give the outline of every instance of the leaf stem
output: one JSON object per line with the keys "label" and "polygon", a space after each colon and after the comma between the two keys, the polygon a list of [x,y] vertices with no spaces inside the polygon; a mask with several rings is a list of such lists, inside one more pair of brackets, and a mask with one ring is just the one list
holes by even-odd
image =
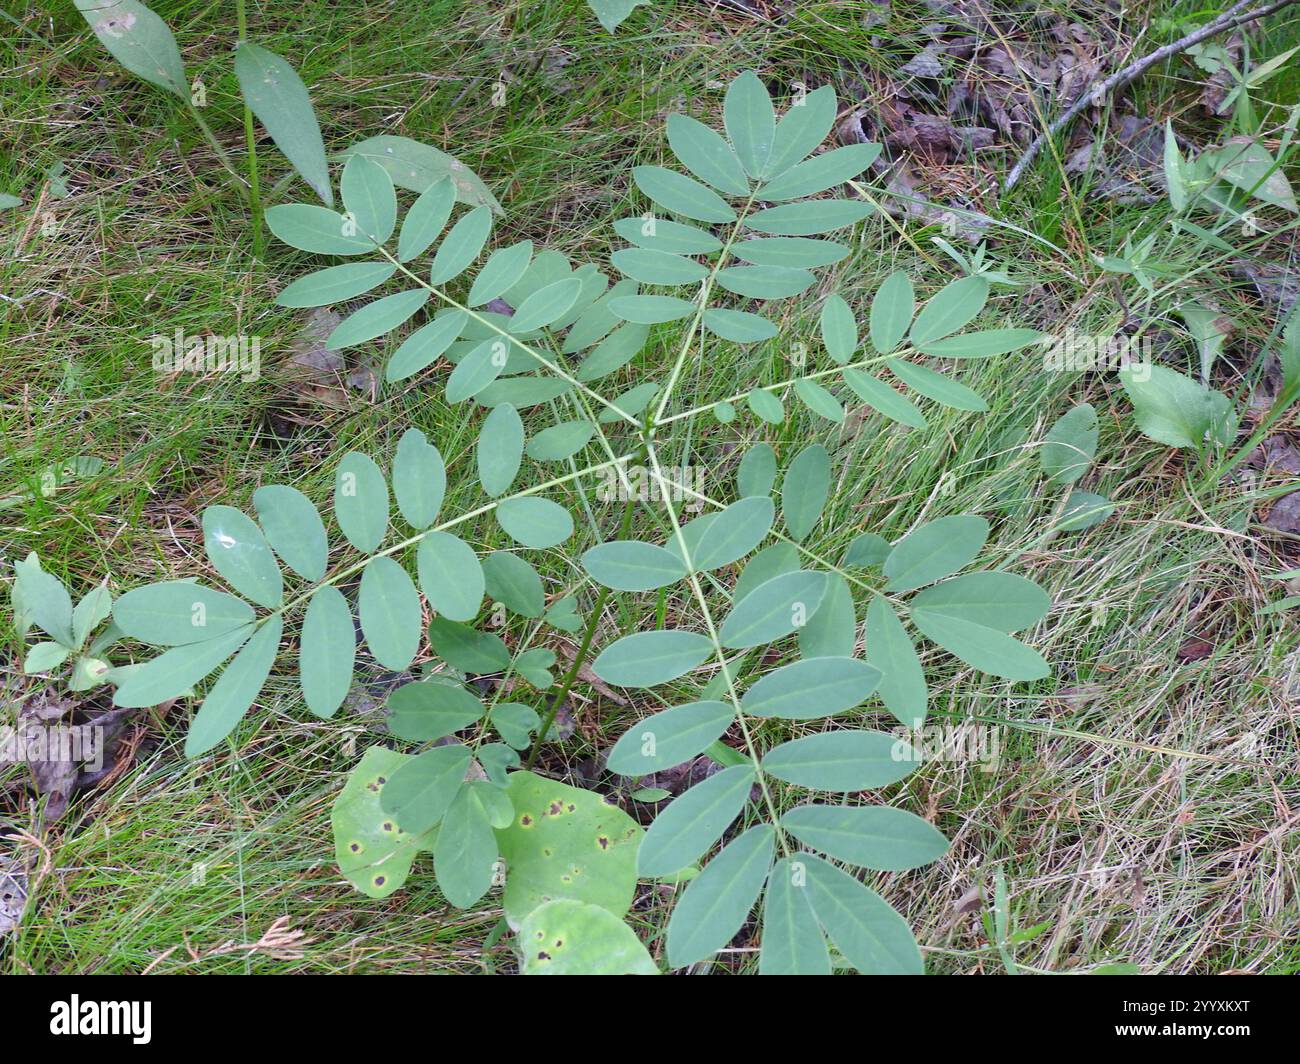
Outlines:
{"label": "leaf stem", "polygon": [[[243,102],[243,120],[247,153],[247,163],[249,200],[252,217],[254,256],[260,261],[265,255],[265,233],[256,148],[256,138],[252,111],[246,99]],[[246,0],[236,0],[236,7],[239,45],[247,41],[247,25]]]}

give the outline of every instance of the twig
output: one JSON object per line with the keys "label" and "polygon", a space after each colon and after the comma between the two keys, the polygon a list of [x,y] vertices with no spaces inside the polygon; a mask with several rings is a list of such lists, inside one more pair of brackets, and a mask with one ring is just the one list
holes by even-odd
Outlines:
{"label": "twig", "polygon": [[1061,132],[1088,106],[1101,104],[1109,94],[1133,81],[1154,65],[1206,39],[1266,16],[1297,2],[1297,0],[1272,0],[1252,10],[1242,12],[1252,0],[1239,0],[1231,8],[1195,31],[1176,41],[1161,47],[1106,78],[1085,92],[1041,134],[1032,141],[1003,183],[1003,192],[1010,191],[1039,154],[1047,141]]}

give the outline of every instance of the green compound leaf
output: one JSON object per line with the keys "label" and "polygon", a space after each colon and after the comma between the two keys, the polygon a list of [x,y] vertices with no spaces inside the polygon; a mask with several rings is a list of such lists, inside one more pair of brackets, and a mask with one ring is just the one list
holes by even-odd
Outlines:
{"label": "green compound leaf", "polygon": [[146,6],[133,0],[76,0],[76,5],[101,43],[131,73],[186,100],[190,95],[180,52],[171,31],[163,20]]}
{"label": "green compound leaf", "polygon": [[[982,275],[970,275],[949,283],[932,297],[915,317],[910,329],[910,339],[919,348],[957,332],[977,316],[983,308],[989,295],[989,281]],[[880,353],[888,353],[894,349],[891,345]]]}
{"label": "green compound leaf", "polygon": [[492,212],[487,206],[476,208],[460,218],[441,242],[430,268],[430,283],[435,286],[444,284],[461,274],[478,257],[486,242],[492,226]]}
{"label": "green compound leaf", "polygon": [[658,205],[671,212],[693,220],[716,224],[735,221],[735,213],[717,193],[692,178],[658,166],[636,166],[632,171],[633,180],[639,190]]}
{"label": "green compound leaf", "polygon": [[857,618],[851,591],[846,580],[837,573],[825,573],[825,594],[805,625],[798,629],[798,641],[801,656],[806,658],[829,657],[853,657],[856,648],[857,634]]}
{"label": "green compound leaf", "polygon": [[426,289],[417,288],[393,294],[376,300],[354,312],[337,325],[326,340],[326,348],[336,351],[365,342],[387,333],[409,319],[426,304],[431,294]]}
{"label": "green compound leaf", "polygon": [[477,794],[470,786],[459,790],[445,813],[434,847],[434,860],[437,883],[445,898],[458,908],[467,908],[483,897],[491,887],[499,856],[496,839],[489,816]]}
{"label": "green compound leaf", "polygon": [[831,392],[815,381],[804,378],[796,381],[794,386],[796,394],[808,409],[817,415],[838,424],[846,418],[845,410]]}
{"label": "green compound leaf", "polygon": [[865,659],[883,673],[877,692],[884,705],[907,727],[917,728],[924,722],[927,711],[928,692],[924,674],[915,646],[893,608],[883,596],[874,596],[867,609]]}
{"label": "green compound leaf", "polygon": [[747,801],[756,776],[752,764],[743,764],[724,769],[708,779],[692,787],[666,806],[647,831],[638,855],[638,873],[645,878],[668,876],[683,870],[713,845],[736,818]]}
{"label": "green compound leaf", "polygon": [[631,777],[646,775],[679,765],[704,751],[727,730],[734,719],[734,707],[727,703],[715,701],[700,701],[673,707],[645,718],[623,735],[611,750],[607,759],[607,768],[612,772]]}
{"label": "green compound leaf", "polygon": [[766,234],[785,236],[816,236],[856,223],[871,214],[874,208],[864,201],[812,200],[768,208],[747,216],[744,224],[749,229]]}
{"label": "green compound leaf", "polygon": [[917,346],[923,353],[937,357],[954,358],[985,358],[1017,350],[1043,341],[1045,335],[1033,329],[999,329],[962,334],[948,338],[923,342],[917,342]]}
{"label": "green compound leaf", "polygon": [[780,424],[784,419],[784,409],[780,399],[767,389],[757,388],[750,391],[746,397],[747,404],[755,415],[761,419],[771,424]]}
{"label": "green compound leaf", "polygon": [[508,342],[502,337],[493,337],[483,341],[461,359],[448,378],[445,391],[448,402],[453,404],[480,394],[496,381],[507,365],[510,351]]}
{"label": "green compound leaf", "polygon": [[523,334],[554,325],[576,305],[583,286],[582,280],[576,276],[562,279],[546,286],[526,297],[516,310],[509,323],[511,333]]}
{"label": "green compound leaf", "polygon": [[809,901],[818,920],[838,950],[853,967],[863,974],[924,974],[924,965],[913,935],[905,920],[877,894],[852,876],[814,855],[800,853],[793,860],[805,866]]}
{"label": "green compound leaf", "polygon": [[366,140],[347,149],[342,155],[345,160],[354,155],[363,155],[385,168],[396,186],[421,194],[442,178],[450,178],[455,187],[457,201],[474,206],[486,206],[499,215],[502,211],[501,207],[481,179],[459,160],[435,148],[401,136],[381,135]]}
{"label": "green compound leaf", "polygon": [[438,318],[413,333],[400,345],[389,360],[385,372],[385,381],[394,382],[407,378],[428,367],[444,353],[462,332],[469,317],[461,310],[455,310]]}
{"label": "green compound leaf", "polygon": [[206,696],[188,732],[185,745],[185,757],[197,757],[209,751],[229,735],[243,718],[262,689],[274,664],[282,633],[281,616],[271,615],[227,666]]}
{"label": "green compound leaf", "polygon": [[349,219],[331,209],[311,204],[283,204],[268,208],[264,216],[268,227],[279,240],[293,248],[315,254],[348,256],[371,253],[376,249],[374,243],[359,232]]}
{"label": "green compound leaf", "polygon": [[306,86],[291,65],[281,57],[252,42],[242,41],[236,47],[234,68],[244,99],[285,157],[328,207],[334,205],[325,150],[319,127]]}
{"label": "green compound leaf", "polygon": [[482,703],[463,687],[444,676],[408,683],[394,690],[388,701],[390,730],[400,738],[415,742],[431,742],[452,734],[480,720],[485,712]]}
{"label": "green compound leaf", "polygon": [[674,286],[693,283],[704,279],[709,271],[701,264],[676,254],[641,248],[632,248],[616,251],[611,257],[611,263],[626,276],[646,284]]}
{"label": "green compound leaf", "polygon": [[561,423],[541,431],[530,439],[524,452],[535,461],[550,462],[564,461],[581,451],[594,436],[596,429],[592,422],[579,420]]}
{"label": "green compound leaf", "polygon": [[537,549],[543,549],[555,546],[566,540],[573,534],[574,526],[572,517],[566,509],[553,501],[533,496],[525,496],[504,500],[495,510],[496,519],[503,530],[520,545]]}
{"label": "green compound leaf", "polygon": [[889,733],[863,730],[839,730],[824,732],[785,742],[766,753],[761,761],[764,772],[780,780],[812,790],[846,793],[887,786],[909,775],[917,766],[913,750]]}
{"label": "green compound leaf", "polygon": [[428,633],[431,646],[436,654],[454,668],[464,673],[487,674],[500,672],[510,664],[510,654],[499,637],[437,616],[429,624]]}
{"label": "green compound leaf", "polygon": [[882,145],[871,143],[859,143],[836,148],[817,155],[795,166],[779,177],[762,186],[756,194],[756,198],[774,202],[808,197],[856,178],[872,164],[880,154]]}
{"label": "green compound leaf", "polygon": [[304,699],[313,714],[324,719],[330,719],[342,704],[351,686],[356,652],[356,632],[351,611],[343,594],[328,584],[318,589],[313,595],[303,620],[299,657],[299,677]]}
{"label": "green compound leaf", "polygon": [[485,590],[485,580],[482,567],[475,551],[455,535],[442,532],[429,532],[421,541],[417,549],[417,572],[420,588],[431,606],[441,615],[453,621],[469,622],[477,615]]}
{"label": "green compound leaf", "polygon": [[413,428],[407,430],[399,441],[392,466],[392,487],[399,511],[408,524],[417,529],[423,529],[433,524],[441,507],[445,493],[447,480],[444,460],[436,447],[428,442],[422,432]]}
{"label": "green compound leaf", "polygon": [[248,625],[204,642],[176,646],[135,669],[118,687],[114,696],[114,705],[126,708],[141,708],[156,705],[164,701],[181,696],[230,658],[253,634],[253,625]]}
{"label": "green compound leaf", "polygon": [[637,854],[643,835],[641,827],[619,808],[596,793],[549,780],[524,770],[509,775],[507,792],[515,812],[510,826],[496,831],[497,842],[508,871],[502,903],[509,925],[517,929],[540,905],[563,899],[595,905],[620,918],[631,908],[637,884]]}
{"label": "green compound leaf", "polygon": [[316,582],[323,579],[327,567],[328,542],[322,519],[314,504],[299,490],[283,485],[267,485],[255,490],[252,500],[267,541],[281,561],[305,580]]}
{"label": "green compound leaf", "polygon": [[886,417],[912,428],[927,428],[928,422],[918,407],[887,384],[871,374],[850,368],[843,371],[844,380],[861,400]]}
{"label": "green compound leaf", "polygon": [[894,272],[878,288],[871,305],[869,321],[869,331],[872,345],[880,354],[888,354],[894,351],[907,333],[915,312],[915,299],[913,285],[908,275],[902,272]]}
{"label": "green compound leaf", "polygon": [[729,84],[724,101],[724,123],[728,137],[742,166],[751,177],[759,178],[764,174],[772,153],[776,123],[771,99],[765,86],[753,71],[747,71]]}
{"label": "green compound leaf", "polygon": [[737,471],[737,491],[742,498],[770,495],[774,485],[776,476],[776,456],[771,446],[766,443],[758,443],[748,449],[740,461]]}
{"label": "green compound leaf", "polygon": [[618,297],[610,301],[609,310],[621,319],[633,323],[645,325],[659,324],[684,318],[694,313],[697,307],[694,302],[670,296],[632,295]]}
{"label": "green compound leaf", "polygon": [[359,262],[330,267],[307,275],[291,283],[275,298],[276,305],[292,308],[312,308],[346,301],[371,290],[391,278],[396,271],[396,267],[384,262]]}
{"label": "green compound leaf", "polygon": [[663,219],[638,217],[618,220],[614,224],[614,229],[620,237],[639,247],[685,255],[710,254],[722,249],[722,242],[710,233],[695,226]]}
{"label": "green compound leaf", "polygon": [[[706,571],[732,564],[752,551],[768,534],[775,517],[775,507],[770,497],[765,495],[744,498],[712,515],[690,554],[694,569]],[[669,546],[677,546],[675,536]]]}
{"label": "green compound leaf", "polygon": [[444,178],[435,182],[419,196],[404,218],[398,241],[398,259],[402,262],[408,262],[422,255],[444,230],[455,201],[455,190],[450,178]]}
{"label": "green compound leaf", "polygon": [[806,866],[796,857],[786,857],[776,863],[769,875],[764,903],[759,969],[760,975],[830,975],[832,970],[829,952],[824,934],[812,909],[807,888]]}
{"label": "green compound leaf", "polygon": [[340,461],[336,472],[334,498],[335,518],[346,539],[359,551],[368,554],[376,550],[384,538],[388,528],[389,502],[388,488],[381,470],[373,460],[361,452],[347,452]]}
{"label": "green compound leaf", "polygon": [[384,812],[381,803],[384,790],[400,768],[412,761],[413,757],[377,746],[368,749],[352,771],[332,807],[331,818],[337,862],[341,873],[354,887],[371,898],[385,898],[403,886],[418,852],[432,852],[436,832],[410,834],[399,827],[394,818]]}
{"label": "green compound leaf", "polygon": [[483,562],[483,568],[487,592],[493,599],[501,601],[514,612],[524,617],[535,618],[541,616],[545,607],[545,594],[541,580],[535,569],[525,560],[516,554],[506,551],[497,551],[489,555]]}
{"label": "green compound leaf", "polygon": [[654,590],[675,582],[686,575],[686,570],[679,557],[665,548],[637,541],[626,540],[603,543],[585,552],[580,559],[583,566],[596,582],[614,590],[627,591],[641,591]]}
{"label": "green compound leaf", "polygon": [[426,832],[441,820],[464,782],[471,759],[469,748],[458,743],[429,750],[407,761],[395,770],[382,790],[380,804],[383,811],[394,819],[406,832],[417,834]]}
{"label": "green compound leaf", "polygon": [[283,587],[280,569],[262,531],[247,515],[232,507],[216,505],[205,508],[202,516],[205,550],[214,567],[236,591],[260,605],[270,608],[277,608],[283,602]]}
{"label": "green compound leaf", "polygon": [[702,316],[703,323],[709,331],[722,338],[731,342],[749,344],[769,339],[777,334],[777,327],[773,323],[758,315],[747,312],[726,309],[710,308]]}
{"label": "green compound leaf", "polygon": [[731,648],[748,648],[773,642],[803,627],[817,611],[827,589],[827,573],[799,570],[778,576],[758,586],[733,608],[719,631],[719,638],[723,646]]}
{"label": "green compound leaf", "polygon": [[983,413],[989,409],[987,402],[976,392],[940,373],[899,359],[892,359],[888,365],[892,373],[919,394],[951,408]]}
{"label": "green compound leaf", "polygon": [[911,600],[910,610],[949,617],[1009,633],[1028,627],[1041,619],[1050,607],[1050,598],[1039,586],[1023,577],[1003,572],[976,572],[944,581],[923,591]]}
{"label": "green compound leaf", "polygon": [[[623,921],[602,907],[571,900],[562,899],[543,904],[527,916],[519,928],[518,939],[522,959],[521,974],[528,975],[658,975],[658,970],[645,947]],[[593,4],[609,0],[591,0]]]}
{"label": "green compound leaf", "polygon": [[484,422],[477,442],[476,457],[479,480],[488,496],[495,497],[505,494],[517,475],[522,460],[524,441],[524,428],[517,410],[507,402],[492,409]]}
{"label": "green compound leaf", "polygon": [[840,261],[849,255],[851,249],[841,244],[829,241],[798,237],[758,237],[740,241],[732,247],[732,253],[740,260],[758,265],[791,268],[808,268],[826,266]]}
{"label": "green compound leaf", "polygon": [[467,306],[478,307],[500,297],[520,281],[527,271],[532,261],[534,248],[532,241],[525,240],[493,252],[475,278],[467,298]]}
{"label": "green compound leaf", "polygon": [[248,604],[229,594],[204,587],[191,581],[167,581],[135,589],[124,594],[113,603],[112,618],[125,635],[151,645],[170,646],[202,642],[244,627],[254,620],[254,612]]}
{"label": "green compound leaf", "polygon": [[781,667],[763,676],[750,687],[741,700],[742,708],[749,715],[793,719],[811,719],[841,712],[859,704],[874,691],[881,678],[881,670],[865,662],[850,658],[809,658]]}
{"label": "green compound leaf", "polygon": [[1064,485],[1073,484],[1086,472],[1095,455],[1098,441],[1098,419],[1094,407],[1085,403],[1074,407],[1057,421],[1047,435],[1040,451],[1040,459],[1043,469],[1048,475],[1050,483]]}
{"label": "green compound leaf", "polygon": [[803,540],[817,523],[828,499],[831,480],[831,468],[828,451],[818,443],[803,449],[788,466],[783,482],[781,497],[782,515],[790,536],[797,541]]}
{"label": "green compound leaf", "polygon": [[819,324],[822,339],[828,353],[835,363],[842,365],[850,360],[858,345],[857,325],[851,309],[842,297],[833,293],[825,302],[820,315]]}
{"label": "green compound leaf", "polygon": [[670,917],[666,934],[668,961],[674,967],[684,967],[701,961],[723,947],[735,937],[756,903],[771,868],[775,847],[775,829],[769,824],[748,829],[723,849],[687,886]]}
{"label": "green compound leaf", "polygon": [[358,615],[362,631],[373,656],[383,667],[393,671],[403,671],[414,660],[420,641],[422,614],[418,593],[406,571],[392,558],[381,556],[373,559],[363,570],[358,596]]}
{"label": "green compound leaf", "polygon": [[801,161],[823,142],[832,129],[838,110],[838,104],[833,87],[826,85],[793,102],[776,126],[772,150],[762,176],[772,178],[779,176]]}
{"label": "green compound leaf", "polygon": [[920,867],[939,859],[949,848],[948,840],[925,820],[905,810],[882,806],[833,806],[806,804],[787,811],[781,818],[782,825],[805,845],[851,864],[876,870],[899,871]]}
{"label": "green compound leaf", "polygon": [[397,214],[397,201],[392,179],[383,167],[363,156],[354,155],[346,162],[340,182],[340,189],[344,207],[352,216],[360,233],[368,237],[377,245],[384,245],[394,232]]}
{"label": "green compound leaf", "polygon": [[911,621],[926,636],[963,661],[981,670],[1006,679],[1023,681],[1043,678],[1051,672],[1049,666],[1036,651],[1003,632],[941,613],[912,609]]}
{"label": "green compound leaf", "polygon": [[698,666],[712,654],[713,646],[708,637],[695,633],[671,630],[634,633],[620,638],[604,649],[592,664],[593,671],[606,682],[620,687],[651,687],[677,678]]}
{"label": "green compound leaf", "polygon": [[883,567],[884,574],[889,580],[886,590],[892,592],[910,591],[948,576],[965,566],[976,557],[986,541],[989,533],[988,521],[980,517],[969,515],[958,515],[941,518],[918,527],[895,543]]}
{"label": "green compound leaf", "polygon": [[1062,531],[1077,531],[1089,528],[1108,518],[1116,509],[1116,505],[1104,496],[1074,489],[1070,494],[1056,527]]}
{"label": "green compound leaf", "polygon": [[749,181],[735,153],[725,139],[710,127],[687,115],[673,114],[667,118],[666,131],[669,145],[680,162],[697,177],[719,191],[731,196],[746,196],[749,192]]}

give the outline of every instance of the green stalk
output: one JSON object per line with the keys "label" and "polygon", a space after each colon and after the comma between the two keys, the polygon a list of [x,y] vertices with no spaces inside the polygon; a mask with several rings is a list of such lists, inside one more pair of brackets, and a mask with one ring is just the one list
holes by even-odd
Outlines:
{"label": "green stalk", "polygon": [[[252,218],[254,256],[259,259],[263,259],[265,248],[265,237],[263,211],[260,194],[253,114],[247,102],[243,103],[243,116],[247,155],[249,199]],[[238,40],[241,44],[247,41],[247,27],[246,0],[236,0],[238,31]]]}

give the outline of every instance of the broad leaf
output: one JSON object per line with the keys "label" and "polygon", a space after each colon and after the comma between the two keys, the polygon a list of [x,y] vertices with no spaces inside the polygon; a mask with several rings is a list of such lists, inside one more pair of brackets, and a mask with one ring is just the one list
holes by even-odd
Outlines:
{"label": "broad leaf", "polygon": [[484,573],[476,553],[465,542],[448,532],[428,532],[417,547],[417,571],[420,587],[432,608],[448,619],[461,622],[471,621],[477,615],[485,590]]}
{"label": "broad leaf", "polygon": [[206,641],[251,624],[255,613],[245,602],[231,595],[205,587],[191,581],[176,580],[149,585],[126,592],[113,603],[113,620],[124,634],[147,644],[173,646]]}
{"label": "broad leaf", "polygon": [[340,529],[349,542],[358,550],[368,554],[374,552],[383,540],[388,528],[389,500],[388,489],[382,472],[374,461],[361,452],[347,452],[340,461],[336,471],[334,497],[335,517]]}
{"label": "broad leaf", "polygon": [[254,492],[253,503],[266,538],[274,552],[287,566],[304,579],[313,582],[323,579],[327,566],[328,544],[323,522],[315,506],[303,493],[292,487],[281,485],[266,485]]}
{"label": "broad leaf", "polygon": [[422,614],[419,598],[414,585],[404,569],[390,557],[381,556],[373,559],[363,570],[358,596],[358,616],[363,634],[375,660],[384,667],[393,671],[403,671],[413,662],[420,641]]}
{"label": "broad leaf", "polygon": [[[658,970],[649,954],[630,927],[611,912],[599,906],[566,899],[547,902],[531,912],[519,928],[519,946],[523,959],[520,973],[526,975],[658,975]],[[612,0],[588,0],[594,5],[609,5]]]}
{"label": "broad leaf", "polygon": [[463,784],[471,759],[469,748],[459,743],[429,750],[407,761],[394,772],[382,789],[381,804],[383,811],[393,817],[404,831],[411,833],[425,833],[440,821]]}
{"label": "broad leaf", "polygon": [[705,636],[691,632],[667,630],[634,633],[620,638],[603,650],[592,664],[593,671],[608,683],[624,687],[649,687],[668,682],[694,669],[713,653],[712,642]]}
{"label": "broad leaf", "polygon": [[283,587],[280,569],[263,533],[248,516],[231,506],[207,506],[202,515],[205,550],[212,564],[226,581],[240,594],[263,606],[276,609],[283,601]]}
{"label": "broad leaf", "polygon": [[687,867],[715,843],[740,812],[747,800],[755,779],[753,765],[745,764],[727,768],[690,788],[663,809],[646,833],[639,852],[637,865],[640,876],[645,878],[671,875]]}
{"label": "broad leaf", "polygon": [[637,541],[624,540],[603,543],[585,552],[581,558],[582,565],[597,582],[614,590],[627,591],[642,591],[653,590],[675,582],[686,575],[686,569],[678,555],[662,547]]}
{"label": "broad leaf", "polygon": [[625,733],[609,752],[606,768],[625,777],[646,775],[679,765],[702,752],[723,734],[734,720],[735,713],[733,705],[717,701],[700,701],[673,707],[645,718]]}
{"label": "broad leaf", "polygon": [[427,441],[423,433],[411,427],[400,439],[395,453],[392,470],[392,487],[399,511],[408,524],[417,529],[424,529],[433,524],[441,507],[446,488],[446,466],[438,449]]}
{"label": "broad leaf", "polygon": [[497,497],[508,491],[518,472],[522,460],[524,441],[524,430],[521,418],[512,404],[504,403],[493,409],[484,422],[480,431],[476,451],[476,458],[479,480],[488,496]]}
{"label": "broad leaf", "polygon": [[952,574],[966,565],[976,557],[986,541],[989,533],[989,524],[984,518],[968,515],[956,515],[937,519],[915,529],[895,543],[883,567],[885,576],[890,580],[885,590],[892,592],[913,590]]}
{"label": "broad leaf", "polygon": [[803,540],[817,523],[826,504],[831,483],[831,468],[828,452],[819,444],[812,444],[802,450],[789,465],[782,483],[781,500],[782,515],[788,532],[795,541]]}
{"label": "broad leaf", "polygon": [[909,775],[917,766],[913,751],[890,733],[863,730],[838,730],[822,732],[782,743],[762,756],[762,767],[765,773],[783,781],[812,790],[846,793],[887,786]]}
{"label": "broad leaf", "polygon": [[895,871],[909,870],[931,863],[944,855],[950,846],[946,838],[926,821],[908,811],[884,806],[834,806],[806,804],[784,812],[781,819],[782,826],[805,845],[851,864],[876,870]]}
{"label": "broad leaf", "polygon": [[406,684],[393,691],[388,700],[390,730],[400,738],[415,742],[431,742],[452,734],[480,720],[485,712],[482,703],[463,687],[448,678],[437,676],[430,679]]}
{"label": "broad leaf", "polygon": [[769,874],[764,903],[759,970],[760,975],[830,975],[832,970],[825,936],[813,912],[808,896],[806,868],[796,857],[786,857],[776,863]]}
{"label": "broad leaf", "polygon": [[351,610],[344,596],[335,587],[327,585],[320,588],[313,594],[303,621],[299,654],[299,679],[305,702],[314,715],[327,719],[336,713],[351,687],[356,651],[356,631]]}
{"label": "broad leaf", "polygon": [[781,667],[761,677],[747,691],[741,701],[743,710],[752,716],[810,719],[838,713],[858,705],[870,695],[881,679],[881,670],[869,664],[852,658],[810,658]]}
{"label": "broad leaf", "polygon": [[188,732],[185,745],[185,756],[192,758],[205,754],[230,734],[247,712],[265,684],[276,658],[282,633],[281,616],[273,615],[268,618],[228,665],[207,694]]}
{"label": "broad leaf", "polygon": [[808,895],[816,917],[836,947],[855,969],[864,974],[924,974],[924,964],[912,933],[905,920],[877,894],[853,877],[814,855],[801,853],[793,859],[805,865]]}

